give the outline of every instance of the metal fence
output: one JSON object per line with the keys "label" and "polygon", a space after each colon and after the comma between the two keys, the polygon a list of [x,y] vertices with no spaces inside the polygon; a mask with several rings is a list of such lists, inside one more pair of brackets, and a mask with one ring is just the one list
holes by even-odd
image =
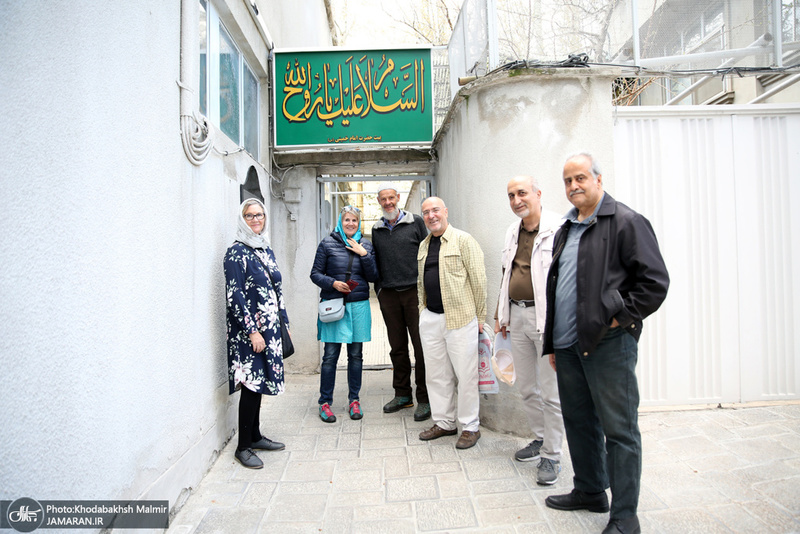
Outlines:
{"label": "metal fence", "polygon": [[779,67],[800,63],[800,0],[715,0],[703,2],[688,0],[465,0],[448,48],[451,90],[455,95],[459,77],[484,74],[501,65],[520,60],[543,62],[562,61],[572,54],[587,53],[590,62],[620,64],[654,69],[691,71],[727,67]]}

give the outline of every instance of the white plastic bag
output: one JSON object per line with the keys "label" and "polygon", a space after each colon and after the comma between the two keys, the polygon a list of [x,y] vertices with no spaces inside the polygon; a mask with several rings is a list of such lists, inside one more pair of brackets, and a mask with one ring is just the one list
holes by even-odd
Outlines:
{"label": "white plastic bag", "polygon": [[484,324],[483,328],[479,336],[479,393],[486,394],[495,394],[499,393],[499,384],[492,368],[492,344],[494,336],[493,330],[488,324]]}

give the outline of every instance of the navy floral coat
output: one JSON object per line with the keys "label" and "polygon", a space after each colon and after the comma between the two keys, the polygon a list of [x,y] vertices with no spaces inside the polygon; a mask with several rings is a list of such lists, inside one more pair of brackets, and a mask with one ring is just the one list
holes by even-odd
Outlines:
{"label": "navy floral coat", "polygon": [[[283,352],[278,313],[282,314],[288,327],[288,322],[282,290],[282,279],[271,247],[256,250],[236,241],[227,251],[224,260],[224,271],[226,280],[227,316],[227,351],[229,370],[229,393],[233,395],[242,385],[255,392],[268,395],[282,394],[284,390]],[[257,331],[261,333],[266,343],[265,351],[257,354],[253,351],[249,335]],[[265,269],[264,264],[268,266],[274,285]]]}

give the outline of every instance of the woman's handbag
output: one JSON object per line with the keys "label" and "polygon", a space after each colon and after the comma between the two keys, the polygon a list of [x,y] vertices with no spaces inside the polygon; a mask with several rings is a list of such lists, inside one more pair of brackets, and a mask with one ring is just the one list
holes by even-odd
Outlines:
{"label": "woman's handbag", "polygon": [[344,298],[336,298],[338,299],[323,300],[319,303],[318,312],[320,321],[326,323],[338,321],[343,318],[345,310]]}
{"label": "woman's handbag", "polygon": [[[344,298],[335,298],[337,299],[321,300],[318,307],[318,312],[320,321],[325,323],[336,322],[344,317],[345,307]],[[345,282],[350,281],[351,277],[354,253],[350,253],[347,273]]]}
{"label": "woman's handbag", "polygon": [[278,313],[281,333],[281,337],[283,353],[283,359],[287,358],[294,354],[295,350],[292,340],[287,327],[283,318],[283,316],[280,312]]}

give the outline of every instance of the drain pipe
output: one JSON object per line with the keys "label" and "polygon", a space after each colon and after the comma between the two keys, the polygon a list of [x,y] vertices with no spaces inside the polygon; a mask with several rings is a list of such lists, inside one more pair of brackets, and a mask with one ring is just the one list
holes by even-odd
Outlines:
{"label": "drain pipe", "polygon": [[[682,100],[697,89],[716,77],[711,75],[704,76],[674,97],[665,103],[665,105],[674,105]],[[769,44],[773,39],[772,35],[766,32],[746,48],[763,48]],[[739,61],[741,58],[731,58],[721,64],[717,69],[720,69],[728,67]]]}
{"label": "drain pipe", "polygon": [[186,156],[193,165],[198,166],[202,164],[210,152],[213,145],[212,133],[206,118],[194,112],[198,107],[198,96],[197,87],[199,83],[199,76],[195,59],[198,52],[199,35],[198,26],[199,9],[197,0],[181,0],[180,51],[180,78],[177,82],[180,92],[180,127],[182,143]]}

